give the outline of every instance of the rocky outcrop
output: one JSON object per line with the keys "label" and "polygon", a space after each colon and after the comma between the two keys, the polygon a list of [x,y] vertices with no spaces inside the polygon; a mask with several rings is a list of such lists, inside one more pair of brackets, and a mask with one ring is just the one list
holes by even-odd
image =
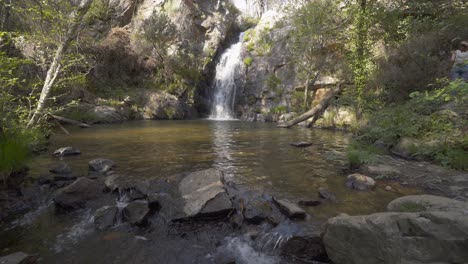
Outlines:
{"label": "rocky outcrop", "polygon": [[395,212],[378,213],[365,216],[340,216],[328,220],[324,236],[324,243],[330,259],[337,264],[380,263],[464,263],[468,258],[468,214],[468,204],[454,200],[435,196],[424,195],[422,196],[410,196],[400,198],[390,203],[388,208]]}
{"label": "rocky outcrop", "polygon": [[97,181],[92,180],[85,178],[79,178],[74,182],[66,187],[58,190],[54,198],[55,204],[61,208],[66,209],[76,209],[81,208],[85,206],[87,202],[98,197],[103,192],[104,188],[104,184]]}
{"label": "rocky outcrop", "polygon": [[162,93],[156,92],[158,93],[150,93],[146,95],[147,100],[144,107],[143,114],[144,119],[183,119],[189,115],[188,108],[183,101],[181,101],[175,96],[167,93],[161,92]]}

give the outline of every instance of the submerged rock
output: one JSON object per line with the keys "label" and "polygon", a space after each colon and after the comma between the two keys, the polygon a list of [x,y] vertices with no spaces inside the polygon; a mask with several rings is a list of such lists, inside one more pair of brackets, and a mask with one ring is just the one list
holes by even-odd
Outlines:
{"label": "submerged rock", "polygon": [[[326,250],[331,260],[337,264],[384,263],[464,263],[468,258],[468,218],[467,214],[468,204],[446,198],[423,195],[403,197],[396,200],[389,204],[389,208],[400,210],[404,212],[388,212],[362,216],[342,216],[329,219],[326,225],[324,240]],[[408,206],[408,203],[414,203],[419,206]],[[421,211],[426,207],[430,211]]]}
{"label": "submerged rock", "polygon": [[375,180],[367,176],[360,174],[355,173],[348,176],[347,175],[346,185],[348,188],[353,189],[360,191],[364,191],[373,189],[376,185]]}
{"label": "submerged rock", "polygon": [[368,165],[364,166],[364,168],[365,172],[371,175],[373,175],[383,177],[396,177],[400,175],[401,174],[400,170],[394,167],[387,165],[382,164],[378,164],[376,165]]}
{"label": "submerged rock", "polygon": [[75,209],[80,208],[85,206],[86,202],[92,199],[96,198],[101,194],[104,189],[104,185],[100,182],[92,180],[85,178],[79,178],[74,182],[66,187],[59,189],[55,195],[54,200],[56,205],[64,209]]}
{"label": "submerged rock", "polygon": [[89,169],[92,173],[93,172],[105,173],[111,170],[114,166],[115,165],[113,161],[108,159],[95,159],[90,161],[89,160],[88,166],[89,164]]}
{"label": "submerged rock", "polygon": [[108,206],[97,210],[94,219],[94,223],[96,227],[97,228],[101,230],[107,229],[113,226],[116,220],[116,218],[118,211],[117,207],[113,206]]}
{"label": "submerged rock", "polygon": [[54,151],[53,155],[58,156],[66,156],[77,155],[81,154],[81,151],[78,149],[71,147],[62,147],[64,148],[60,148]]}
{"label": "submerged rock", "polygon": [[37,263],[37,257],[23,252],[16,252],[9,255],[4,256],[0,257],[0,264],[33,264]]}
{"label": "submerged rock", "polygon": [[295,143],[291,143],[291,145],[299,148],[312,146],[314,144],[310,142],[293,142]]}
{"label": "submerged rock", "polygon": [[304,210],[295,204],[288,201],[276,199],[274,198],[275,203],[279,206],[280,210],[287,216],[292,219],[302,219],[306,217],[306,214]]}
{"label": "submerged rock", "polygon": [[337,201],[336,195],[332,192],[326,189],[327,188],[320,187],[318,190],[319,197],[324,199],[327,200],[335,202]]}
{"label": "submerged rock", "polygon": [[[224,178],[223,174],[221,171],[214,169],[206,169],[208,170],[199,171],[191,173],[182,180],[179,185],[179,192],[184,202],[183,211],[184,217],[193,217],[205,213],[213,214],[227,212],[232,210],[232,203],[227,194],[223,184]],[[211,201],[210,204],[207,202]]]}
{"label": "submerged rock", "polygon": [[123,216],[124,220],[132,224],[137,225],[141,225],[145,224],[149,215],[150,211],[150,209],[147,201],[139,200],[131,202],[123,209]]}
{"label": "submerged rock", "polygon": [[69,165],[65,163],[61,163],[57,165],[53,167],[53,168],[49,170],[51,173],[60,174],[71,174],[72,172],[72,171]]}
{"label": "submerged rock", "polygon": [[302,200],[298,202],[298,205],[305,206],[316,206],[321,205],[321,201],[315,200]]}

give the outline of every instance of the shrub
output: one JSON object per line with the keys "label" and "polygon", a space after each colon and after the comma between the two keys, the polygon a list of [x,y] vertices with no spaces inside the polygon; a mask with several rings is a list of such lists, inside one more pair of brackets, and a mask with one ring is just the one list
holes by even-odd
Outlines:
{"label": "shrub", "polygon": [[10,175],[14,172],[24,168],[25,164],[29,157],[31,152],[30,147],[31,140],[27,133],[15,133],[10,131],[0,134],[0,180],[5,183]]}

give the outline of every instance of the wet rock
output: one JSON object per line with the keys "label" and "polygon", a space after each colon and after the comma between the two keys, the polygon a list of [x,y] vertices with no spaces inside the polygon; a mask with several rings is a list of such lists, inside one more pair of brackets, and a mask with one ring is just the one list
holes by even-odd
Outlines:
{"label": "wet rock", "polygon": [[315,200],[302,200],[298,202],[298,205],[303,206],[317,206],[321,204],[321,201]]}
{"label": "wet rock", "polygon": [[400,175],[401,174],[400,170],[394,167],[387,165],[381,164],[377,164],[379,165],[365,165],[364,168],[365,172],[371,175],[379,176],[384,177],[396,177]]}
{"label": "wet rock", "polygon": [[58,189],[63,188],[73,183],[75,181],[73,180],[58,180],[54,181],[51,185],[51,187],[54,187]]}
{"label": "wet rock", "polygon": [[248,222],[254,224],[259,224],[264,221],[268,219],[272,214],[273,210],[269,201],[266,200],[261,197],[251,197],[251,198],[247,200],[244,206],[245,207],[243,215],[244,215],[244,219]]}
{"label": "wet rock", "polygon": [[91,172],[95,172],[104,173],[110,171],[114,166],[115,165],[113,161],[108,159],[95,159],[90,161],[89,160],[88,166],[89,164],[89,169]]}
{"label": "wet rock", "polygon": [[281,254],[285,259],[294,260],[300,260],[299,264],[300,263],[316,263],[316,261],[328,261],[328,257],[324,247],[321,239],[319,236],[311,237],[295,236],[287,241],[283,246],[281,250]]}
{"label": "wet rock", "polygon": [[112,192],[117,191],[124,181],[125,176],[115,174],[105,178],[104,183],[107,189]]}
{"label": "wet rock", "polygon": [[346,185],[348,188],[360,191],[364,191],[373,189],[376,185],[375,181],[371,178],[367,176],[360,174],[355,173],[357,174],[352,174],[348,176],[347,175]]}
{"label": "wet rock", "polygon": [[223,218],[229,215],[234,209],[231,201],[227,193],[225,192],[219,194],[215,197],[206,203],[206,204],[200,213],[200,216],[204,217],[208,217]]}
{"label": "wet rock", "polygon": [[80,178],[71,184],[57,191],[54,198],[56,205],[64,209],[75,209],[80,208],[85,206],[86,202],[92,199],[96,198],[101,194],[104,189],[104,185],[100,182],[92,180],[85,178]]}
{"label": "wet rock", "polygon": [[226,193],[223,183],[224,177],[221,171],[214,169],[210,169],[206,170],[191,173],[182,180],[179,185],[179,191],[184,202],[183,211],[186,217],[192,217],[199,214],[209,201],[221,194]]}
{"label": "wet rock", "polygon": [[[468,246],[467,204],[457,201],[441,197],[423,196],[402,197],[389,204],[389,208],[398,209],[405,212],[393,212],[379,213],[363,216],[345,216],[332,218],[327,221],[324,236],[324,242],[326,250],[331,260],[336,264],[381,263],[464,263],[468,258],[467,246]],[[404,205],[408,202],[421,202],[418,207]],[[417,207],[422,208],[430,204],[430,211],[421,211]],[[408,208],[416,208],[414,212],[409,212]]]}
{"label": "wet rock", "polygon": [[295,204],[285,200],[281,200],[273,198],[274,202],[277,204],[281,211],[282,212],[287,216],[292,219],[303,219],[307,216],[304,210]]}
{"label": "wet rock", "polygon": [[308,147],[313,145],[313,143],[309,142],[293,142],[295,143],[291,143],[291,145],[299,148]]}
{"label": "wet rock", "polygon": [[117,207],[113,206],[106,206],[108,207],[104,207],[97,210],[94,219],[94,223],[97,229],[104,230],[109,228],[113,226],[115,222],[118,211]]}
{"label": "wet rock", "polygon": [[336,195],[332,192],[326,189],[327,188],[320,187],[318,190],[319,197],[324,199],[327,200],[335,202],[337,201]]}
{"label": "wet rock", "polygon": [[57,165],[53,167],[53,168],[49,170],[51,173],[60,174],[71,174],[72,172],[72,171],[69,165],[65,163],[61,163]]}
{"label": "wet rock", "polygon": [[145,224],[149,215],[150,211],[150,209],[147,201],[139,200],[131,202],[123,209],[123,216],[124,220],[132,224],[137,225],[141,225]]}
{"label": "wet rock", "polygon": [[16,252],[9,255],[4,256],[0,257],[0,264],[33,264],[37,263],[38,258],[35,256],[22,252]]}
{"label": "wet rock", "polygon": [[72,175],[73,174],[64,174],[62,175],[55,175],[53,178],[53,179],[55,182],[60,181],[73,181],[77,179],[77,177]]}
{"label": "wet rock", "polygon": [[71,147],[62,147],[64,148],[60,148],[54,151],[53,155],[58,156],[66,156],[77,155],[81,154],[81,151],[78,149]]}

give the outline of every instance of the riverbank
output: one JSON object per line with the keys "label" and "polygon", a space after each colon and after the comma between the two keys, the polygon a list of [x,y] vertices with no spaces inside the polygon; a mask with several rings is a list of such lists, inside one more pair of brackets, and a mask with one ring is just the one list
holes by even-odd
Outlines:
{"label": "riverbank", "polygon": [[[386,156],[379,157],[379,163],[364,167],[359,172],[372,177],[377,185],[366,192],[348,189],[342,169],[346,161],[346,138],[339,132],[295,128],[290,130],[272,129],[271,124],[201,121],[176,121],[140,122],[127,124],[98,126],[88,130],[74,130],[70,136],[52,138],[51,148],[70,144],[80,148],[81,154],[59,158],[51,156],[51,151],[41,155],[32,163],[34,167],[29,174],[33,179],[16,193],[31,194],[32,207],[22,209],[20,213],[29,212],[23,217],[16,216],[2,224],[4,254],[20,251],[36,254],[44,260],[74,259],[78,263],[84,263],[92,257],[100,264],[112,260],[121,264],[131,256],[145,263],[152,259],[162,259],[166,263],[180,263],[195,258],[201,263],[213,263],[218,256],[229,256],[241,263],[275,263],[285,259],[323,259],[323,246],[320,238],[321,224],[342,213],[360,215],[385,211],[388,203],[396,198],[409,194],[427,192],[461,199],[464,189],[453,189],[454,184],[465,187],[467,175],[425,163],[408,161]],[[214,167],[225,172],[220,184],[230,199],[219,198],[216,206],[226,213],[220,218],[172,222],[174,218],[167,216],[184,207],[180,203],[181,182],[195,172]],[[88,204],[83,208],[65,213],[60,209],[68,199],[59,199],[61,205],[57,207],[57,195],[65,193],[74,194],[78,191],[64,192],[73,185],[85,187]],[[111,158],[115,166],[104,174],[91,172],[88,162],[96,158]],[[72,172],[71,177],[47,172],[53,168],[55,172],[69,170],[61,163],[66,163]],[[291,143],[310,140],[313,144],[303,148],[293,147]],[[192,253],[181,253],[184,247],[192,249]],[[441,187],[443,192],[431,190],[431,186]],[[275,248],[274,241],[285,244]],[[124,180],[116,185],[111,184],[119,179]],[[171,199],[160,193],[170,193]],[[20,233],[28,234],[17,239]],[[434,182],[436,175],[441,182]],[[37,245],[39,237],[43,245]],[[192,244],[204,246],[193,248]],[[294,208],[285,209],[285,204]],[[211,234],[214,227],[217,235]],[[97,248],[99,253],[90,253]],[[90,190],[95,194],[88,197]],[[305,221],[300,219],[305,213]]]}

